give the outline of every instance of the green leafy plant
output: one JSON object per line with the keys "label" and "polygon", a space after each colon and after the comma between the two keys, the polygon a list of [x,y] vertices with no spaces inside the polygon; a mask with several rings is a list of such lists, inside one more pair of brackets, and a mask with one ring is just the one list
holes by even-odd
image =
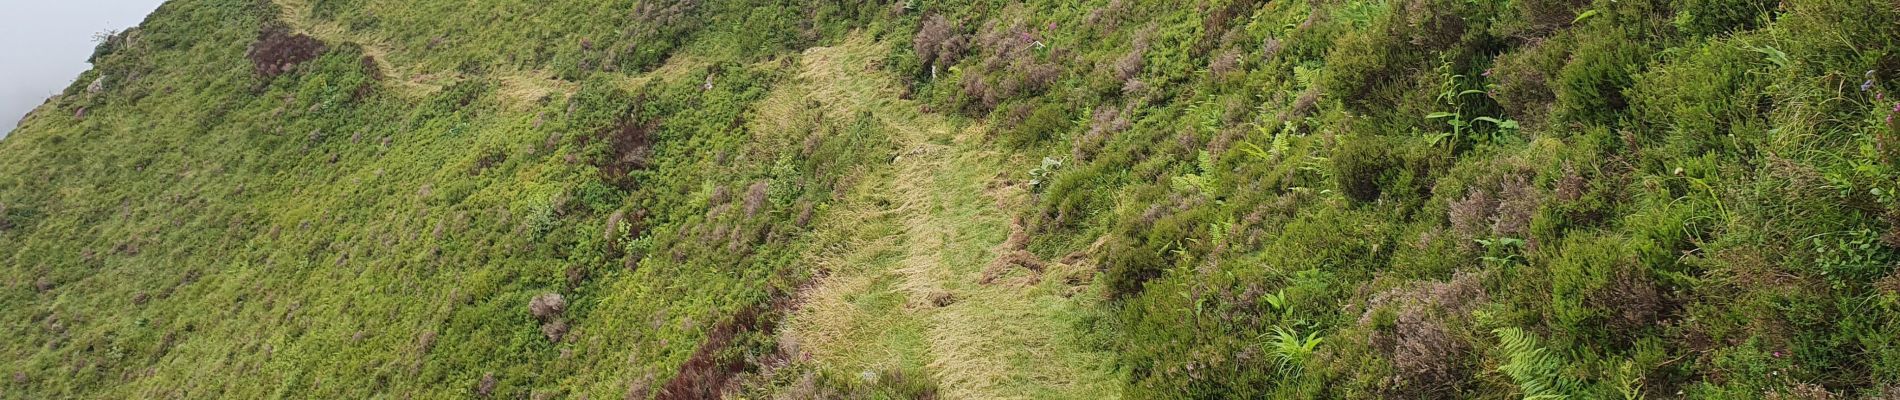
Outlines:
{"label": "green leafy plant", "polygon": [[1063,159],[1052,157],[1044,157],[1038,166],[1028,172],[1030,180],[1028,181],[1031,191],[1039,193],[1046,188],[1046,184],[1062,169],[1065,163]]}
{"label": "green leafy plant", "polygon": [[[1464,97],[1475,95],[1486,95],[1485,90],[1471,89],[1463,89],[1468,78],[1464,75],[1453,74],[1440,85],[1440,92],[1436,98],[1450,110],[1434,112],[1426,115],[1426,120],[1443,120],[1452,130],[1446,135],[1434,136],[1430,142],[1435,146],[1446,138],[1463,139],[1476,129],[1479,122],[1490,124],[1494,128],[1486,140],[1493,143],[1502,143],[1515,135],[1520,127],[1519,123],[1514,120],[1483,116],[1468,118],[1465,112]],[[1449,63],[1440,68],[1449,70]]]}
{"label": "green leafy plant", "polygon": [[1280,371],[1290,376],[1297,376],[1305,363],[1312,357],[1323,341],[1319,336],[1319,332],[1310,332],[1303,336],[1293,330],[1283,327],[1275,327],[1271,333],[1273,338],[1269,346],[1277,361]]}
{"label": "green leafy plant", "polygon": [[1520,251],[1526,243],[1523,239],[1505,237],[1478,239],[1474,240],[1485,250],[1485,254],[1481,259],[1487,263],[1497,265],[1509,265],[1520,261]]}
{"label": "green leafy plant", "polygon": [[1205,150],[1198,153],[1197,164],[1197,172],[1182,175],[1171,178],[1172,187],[1176,190],[1186,192],[1190,191],[1212,196],[1216,193],[1213,179],[1207,175],[1215,168],[1211,154]]}
{"label": "green leafy plant", "polygon": [[[1465,117],[1463,110],[1463,98],[1472,95],[1483,95],[1485,91],[1474,89],[1465,89],[1464,85],[1467,77],[1461,74],[1451,74],[1448,78],[1441,82],[1436,100],[1448,107],[1448,111],[1433,112],[1424,116],[1428,120],[1443,120],[1451,129],[1451,138],[1463,138],[1467,129],[1471,128],[1472,122]],[[1447,62],[1440,66],[1440,71],[1447,71],[1451,69],[1451,64]]]}
{"label": "green leafy plant", "polygon": [[1554,400],[1569,399],[1582,385],[1578,380],[1562,375],[1567,362],[1562,357],[1542,347],[1537,337],[1517,328],[1501,328],[1493,331],[1498,337],[1501,350],[1504,354],[1506,362],[1498,366],[1500,371],[1511,377],[1518,385],[1525,399],[1530,400]]}

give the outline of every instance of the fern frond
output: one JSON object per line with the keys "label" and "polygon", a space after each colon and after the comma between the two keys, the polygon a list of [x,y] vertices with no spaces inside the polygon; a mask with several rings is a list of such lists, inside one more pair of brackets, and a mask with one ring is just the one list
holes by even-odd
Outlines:
{"label": "fern frond", "polygon": [[1562,376],[1562,372],[1567,363],[1562,357],[1542,347],[1538,338],[1518,328],[1501,328],[1494,331],[1507,358],[1507,362],[1499,366],[1499,370],[1505,373],[1518,383],[1520,390],[1527,399],[1569,399],[1580,385],[1577,381]]}

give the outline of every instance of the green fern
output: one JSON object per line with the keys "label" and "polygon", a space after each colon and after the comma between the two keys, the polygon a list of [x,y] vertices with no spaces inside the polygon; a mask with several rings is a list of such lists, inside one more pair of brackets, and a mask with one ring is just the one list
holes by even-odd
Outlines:
{"label": "green fern", "polygon": [[1509,360],[1498,368],[1511,377],[1518,385],[1525,399],[1554,400],[1571,398],[1571,393],[1575,393],[1581,384],[1573,378],[1562,377],[1562,371],[1567,363],[1562,357],[1542,347],[1535,336],[1516,328],[1501,328],[1493,331],[1499,337],[1500,345]]}
{"label": "green fern", "polygon": [[1171,186],[1174,190],[1184,192],[1196,192],[1211,196],[1215,195],[1214,180],[1209,176],[1215,167],[1213,159],[1210,153],[1202,150],[1197,157],[1197,172],[1171,178]]}

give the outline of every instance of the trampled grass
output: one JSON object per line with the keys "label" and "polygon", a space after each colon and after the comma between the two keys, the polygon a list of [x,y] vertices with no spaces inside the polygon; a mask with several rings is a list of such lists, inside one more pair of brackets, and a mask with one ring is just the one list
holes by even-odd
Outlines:
{"label": "trampled grass", "polygon": [[817,364],[850,372],[883,368],[920,369],[937,379],[949,398],[1118,398],[1107,355],[1079,344],[1090,333],[1073,330],[1084,305],[1064,296],[1066,287],[1054,282],[1026,286],[979,282],[1009,231],[1009,217],[988,194],[987,185],[1021,162],[984,148],[981,128],[944,118],[916,114],[917,104],[897,99],[887,77],[857,69],[878,63],[879,45],[857,38],[836,46],[805,51],[803,83],[814,86],[811,97],[840,114],[870,112],[899,142],[902,150],[889,168],[863,178],[858,194],[819,223],[845,233],[851,241],[814,262],[828,273],[793,320],[792,337],[816,356]]}

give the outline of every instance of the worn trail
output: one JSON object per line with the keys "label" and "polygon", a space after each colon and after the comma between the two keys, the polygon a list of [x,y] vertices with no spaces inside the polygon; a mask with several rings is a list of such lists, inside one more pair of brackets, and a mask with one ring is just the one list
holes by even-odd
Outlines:
{"label": "worn trail", "polygon": [[949,398],[1118,398],[1107,354],[1083,346],[1085,335],[1075,322],[1086,308],[1068,277],[1086,272],[1060,264],[1048,264],[1044,271],[992,266],[1011,231],[1010,216],[999,207],[1026,202],[1026,195],[1003,179],[1009,166],[1021,163],[983,147],[981,129],[950,118],[918,111],[916,103],[899,99],[895,83],[876,68],[886,49],[860,38],[832,47],[811,49],[802,55],[803,70],[795,90],[822,105],[830,117],[874,116],[891,134],[901,150],[890,166],[874,172],[820,225],[821,245],[808,259],[826,274],[793,318],[787,334],[819,365],[846,373],[889,370],[931,376]]}

